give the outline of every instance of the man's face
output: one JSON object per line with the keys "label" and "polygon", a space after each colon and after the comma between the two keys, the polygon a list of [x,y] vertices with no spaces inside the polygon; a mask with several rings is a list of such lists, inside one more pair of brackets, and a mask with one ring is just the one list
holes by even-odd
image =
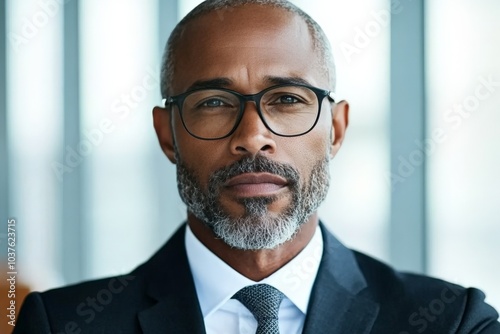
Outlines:
{"label": "man's face", "polygon": [[[337,149],[332,143],[335,136],[332,119],[332,107],[326,98],[322,103],[322,109],[318,123],[312,131],[300,137],[281,137],[269,131],[258,116],[255,104],[247,103],[241,122],[235,132],[227,138],[209,141],[194,138],[184,129],[177,109],[172,109],[170,138],[164,138],[164,128],[158,134],[163,147],[170,159],[176,163],[180,195],[188,207],[188,211],[213,229],[216,236],[222,239],[231,246],[242,249],[272,249],[293,237],[300,225],[306,222],[326,196],[329,184],[328,169],[329,156]],[[201,16],[188,24],[175,50],[175,70],[170,94],[176,95],[186,91],[202,80],[223,83],[222,87],[231,89],[244,94],[253,94],[276,84],[274,78],[299,78],[306,81],[312,86],[328,89],[328,81],[319,64],[319,56],[315,50],[308,28],[301,18],[279,9],[252,5]]]}

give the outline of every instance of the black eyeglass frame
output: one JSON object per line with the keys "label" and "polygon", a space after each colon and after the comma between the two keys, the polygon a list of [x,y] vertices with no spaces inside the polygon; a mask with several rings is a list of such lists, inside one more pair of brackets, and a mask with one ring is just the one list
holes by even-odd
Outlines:
{"label": "black eyeglass frame", "polygon": [[[165,107],[166,108],[176,105],[183,125],[186,131],[192,136],[201,140],[217,140],[226,138],[232,135],[239,126],[245,110],[247,102],[254,102],[259,116],[266,128],[274,134],[283,137],[296,137],[304,135],[310,132],[316,125],[319,119],[321,111],[322,102],[326,96],[331,103],[335,103],[335,94],[331,91],[303,84],[282,84],[269,87],[255,94],[245,95],[230,89],[215,87],[208,87],[191,90],[174,96],[168,96],[162,100]],[[260,105],[261,99],[268,91],[281,87],[303,87],[309,89],[314,92],[318,100],[318,110],[316,118],[313,124],[308,130],[298,134],[286,135],[278,133],[271,128],[267,123],[262,113]],[[182,106],[187,96],[195,92],[205,90],[212,90],[210,89],[223,91],[231,94],[237,97],[240,102],[240,109],[234,126],[226,135],[214,138],[206,138],[195,135],[189,130],[184,121],[182,110]]]}

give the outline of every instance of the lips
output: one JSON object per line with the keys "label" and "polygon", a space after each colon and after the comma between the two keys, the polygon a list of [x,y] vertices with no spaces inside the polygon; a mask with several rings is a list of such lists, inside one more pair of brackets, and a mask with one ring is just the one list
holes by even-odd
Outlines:
{"label": "lips", "polygon": [[224,185],[226,189],[240,197],[254,197],[259,196],[272,195],[283,188],[287,186],[288,183],[286,179],[277,175],[268,173],[244,173],[231,178]]}

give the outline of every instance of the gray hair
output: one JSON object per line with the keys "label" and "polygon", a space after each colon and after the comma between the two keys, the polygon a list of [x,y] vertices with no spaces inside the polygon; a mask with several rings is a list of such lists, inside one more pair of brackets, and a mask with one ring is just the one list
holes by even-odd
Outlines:
{"label": "gray hair", "polygon": [[197,6],[180,21],[173,30],[166,45],[163,55],[161,73],[161,81],[160,86],[162,97],[166,97],[173,78],[175,62],[174,57],[174,49],[180,38],[184,27],[194,19],[204,14],[214,11],[224,9],[230,9],[249,4],[254,4],[283,9],[294,14],[298,15],[304,20],[307,25],[313,41],[313,48],[318,52],[321,57],[321,66],[329,82],[330,90],[335,91],[335,82],[336,76],[333,56],[330,44],[325,34],[322,29],[315,20],[302,10],[293,4],[285,0],[207,0]]}

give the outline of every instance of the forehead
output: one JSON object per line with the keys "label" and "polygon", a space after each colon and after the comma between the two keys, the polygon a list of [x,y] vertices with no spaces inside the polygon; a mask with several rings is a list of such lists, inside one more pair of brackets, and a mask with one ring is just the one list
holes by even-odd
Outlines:
{"label": "forehead", "polygon": [[281,77],[301,77],[314,85],[327,84],[320,68],[320,58],[313,46],[314,44],[307,24],[300,16],[280,8],[255,5],[246,5],[239,7],[215,11],[204,14],[192,20],[184,27],[174,48],[174,73],[172,87],[175,93],[181,93],[195,81],[224,77],[251,89],[264,88],[264,78],[272,76]]}

